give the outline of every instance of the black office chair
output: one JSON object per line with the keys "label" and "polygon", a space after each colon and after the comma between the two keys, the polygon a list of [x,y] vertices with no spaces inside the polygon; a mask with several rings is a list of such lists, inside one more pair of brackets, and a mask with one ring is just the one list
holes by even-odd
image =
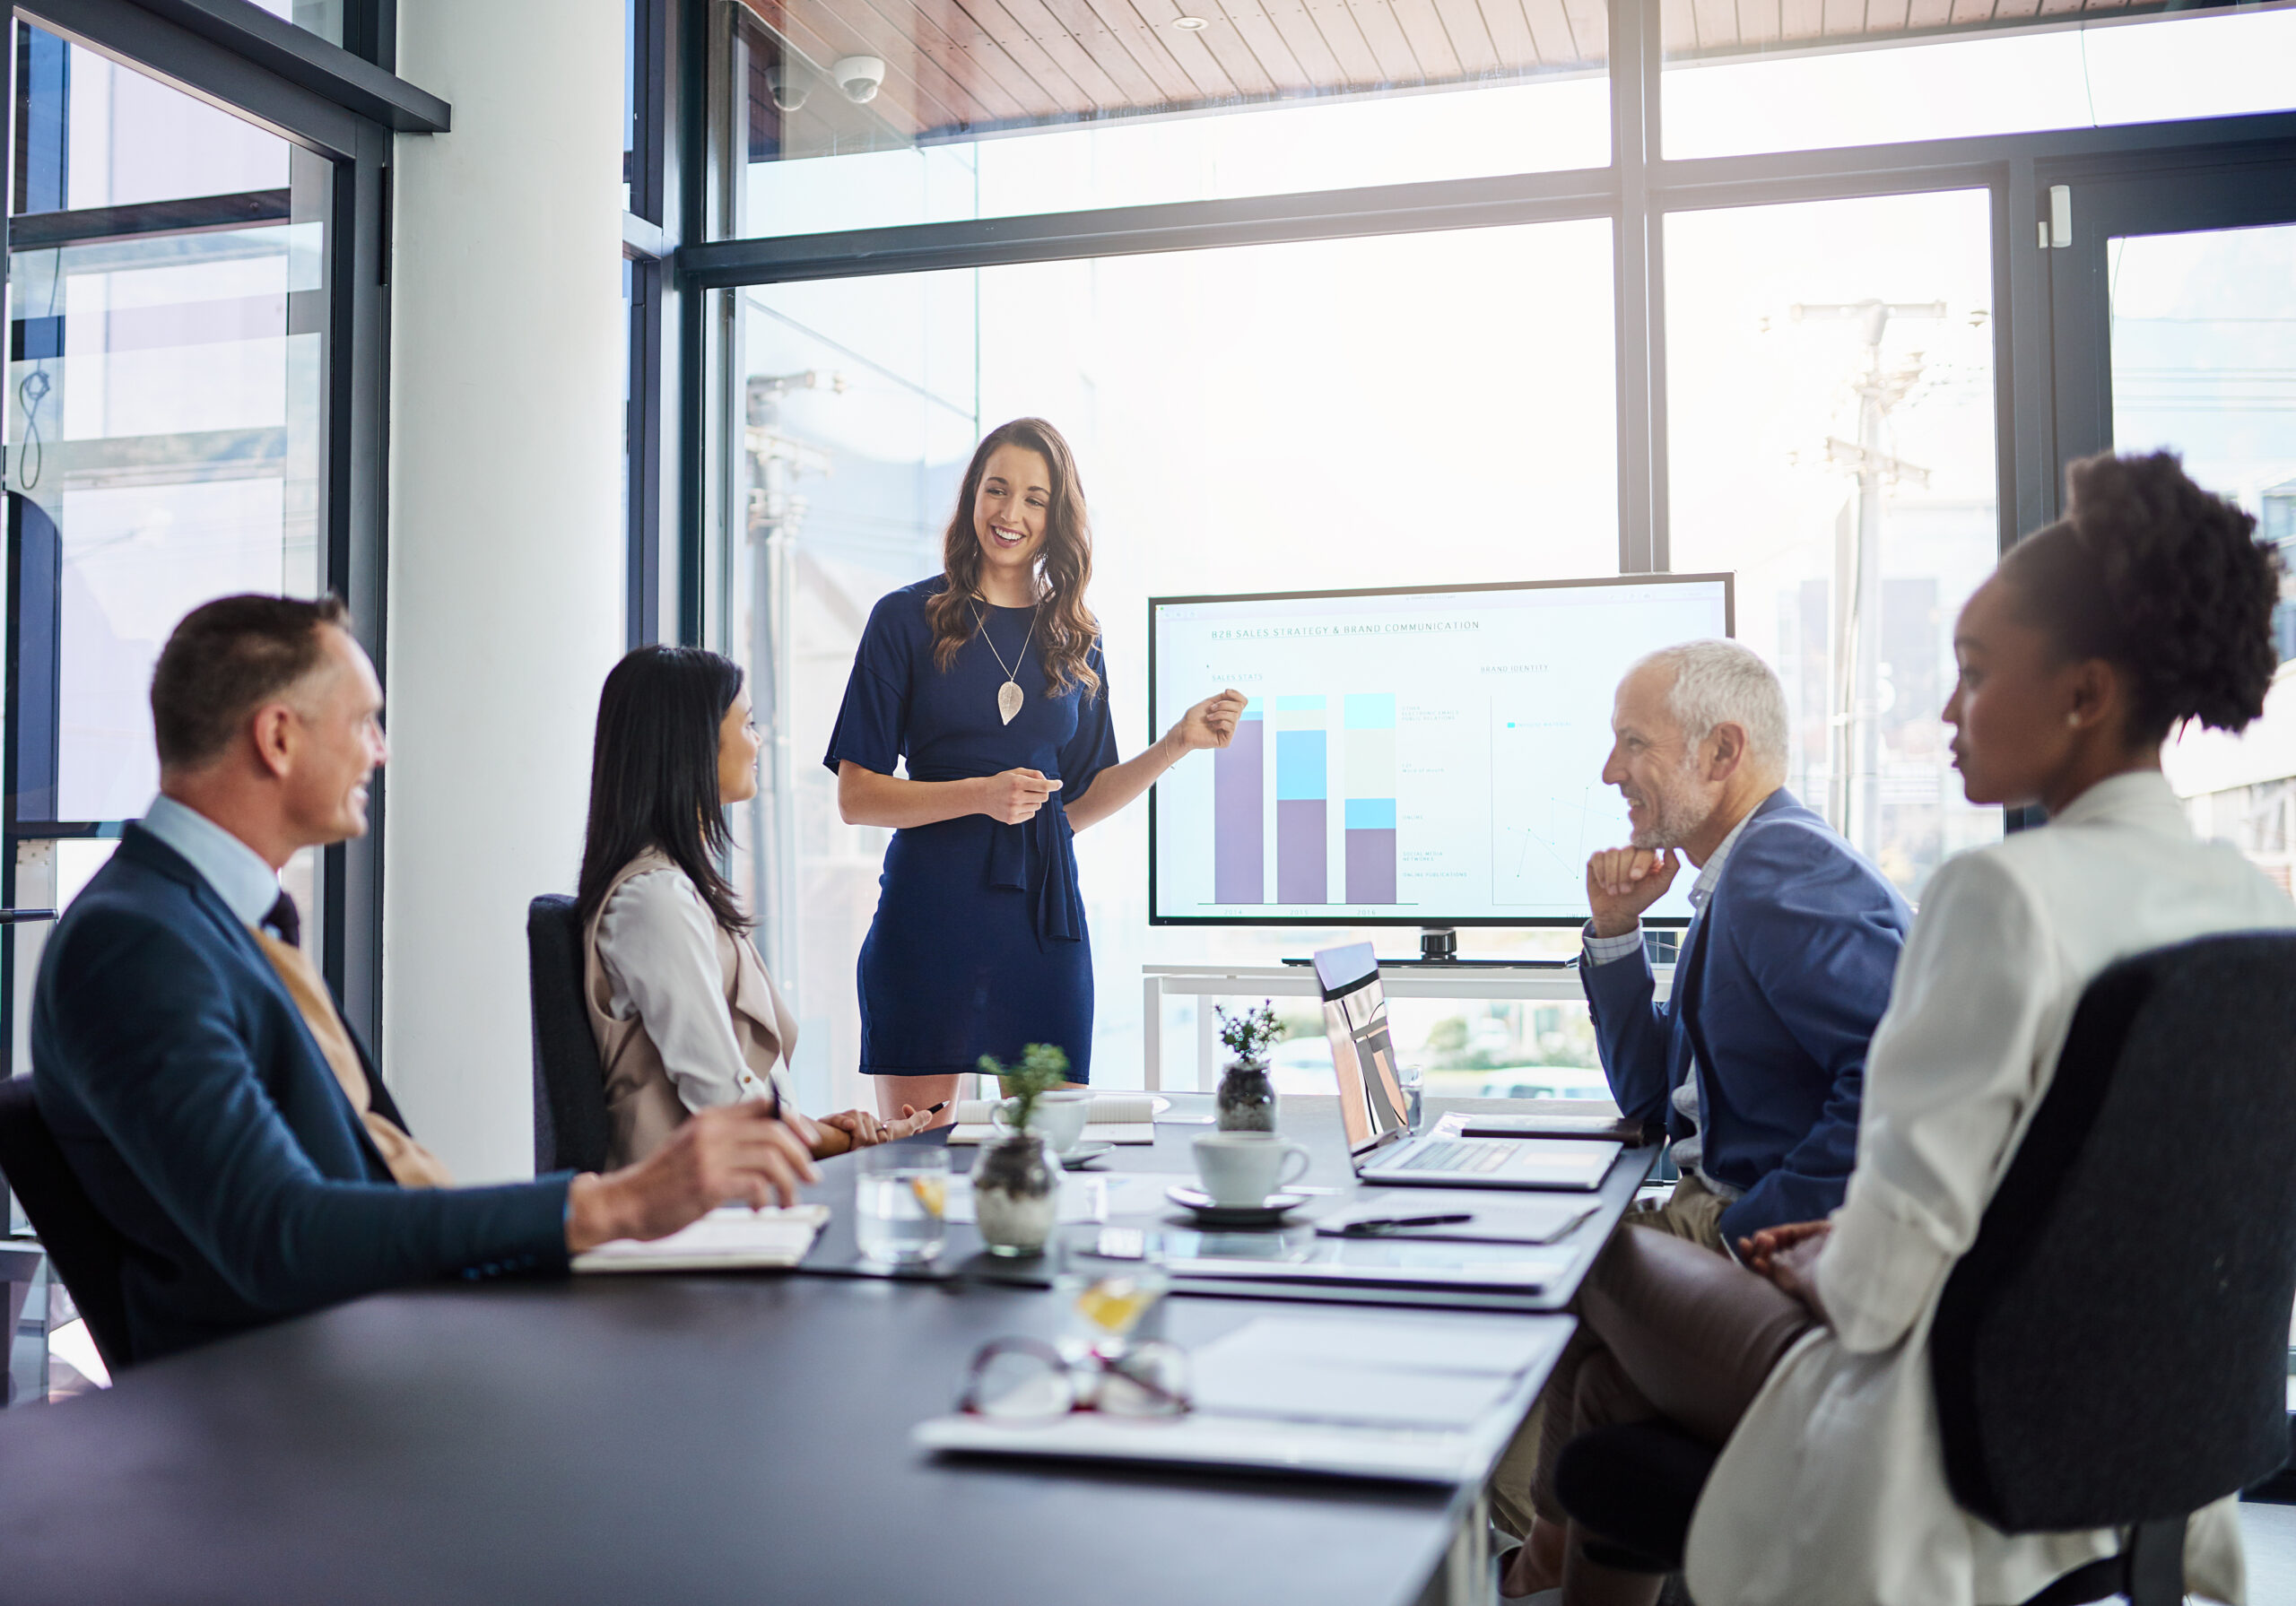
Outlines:
{"label": "black office chair", "polygon": [[[1968,1251],[1949,1275],[1931,1335],[1932,1367],[1949,1485],[1961,1506],[2008,1533],[2112,1528],[2131,1531],[2124,1550],[2058,1578],[2027,1606],[2072,1606],[2122,1594],[2137,1606],[2175,1606],[2184,1599],[2183,1550],[2188,1514],[2268,1477],[2289,1457],[2285,1388],[2289,1315],[2296,1287],[2296,933],[2269,933],[2209,938],[2143,954],[2104,971],[2083,994],[2050,1087]],[[1590,1534],[1588,1558],[1632,1571],[1679,1571],[1692,1511],[1718,1453],[1666,1423],[1609,1427],[1573,1441],[1557,1463],[1557,1498]]]}
{"label": "black office chair", "polygon": [[533,1039],[533,1092],[536,1174],[566,1169],[596,1171],[605,1169],[610,1144],[610,1124],[604,1098],[604,1072],[584,1003],[584,951],[574,898],[546,894],[531,900],[527,927]]}
{"label": "black office chair", "polygon": [[0,1174],[21,1202],[54,1271],[71,1295],[109,1370],[117,1374],[134,1363],[121,1276],[129,1249],[125,1239],[95,1208],[63,1154],[35,1101],[30,1077],[0,1080]]}

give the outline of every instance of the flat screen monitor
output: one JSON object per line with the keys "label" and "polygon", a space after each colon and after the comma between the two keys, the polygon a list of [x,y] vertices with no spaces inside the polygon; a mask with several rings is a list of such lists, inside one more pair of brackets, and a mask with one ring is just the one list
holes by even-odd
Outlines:
{"label": "flat screen monitor", "polygon": [[[1150,727],[1158,732],[1184,708],[1226,686],[1249,698],[1236,739],[1225,749],[1192,755],[1157,781],[1150,798],[1150,912],[1153,924],[1424,926],[1578,925],[1587,917],[1583,872],[1590,853],[1629,841],[1625,803],[1603,779],[1616,683],[1633,661],[1664,646],[1734,634],[1732,576],[1695,574],[1475,586],[1151,598]],[[1683,875],[1646,919],[1685,923],[1690,877]]]}

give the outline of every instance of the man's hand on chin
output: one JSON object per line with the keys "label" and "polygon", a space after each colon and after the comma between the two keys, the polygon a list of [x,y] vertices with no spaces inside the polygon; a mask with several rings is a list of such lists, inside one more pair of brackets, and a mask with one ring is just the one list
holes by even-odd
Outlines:
{"label": "man's hand on chin", "polygon": [[1642,914],[1670,890],[1682,862],[1673,847],[1661,850],[1626,847],[1598,851],[1588,859],[1587,888],[1594,933],[1599,937],[1622,936],[1635,929]]}
{"label": "man's hand on chin", "polygon": [[611,1173],[578,1175],[570,1186],[566,1236],[570,1254],[578,1254],[616,1238],[660,1238],[684,1227],[721,1204],[741,1202],[755,1208],[798,1202],[800,1186],[818,1179],[805,1144],[767,1101],[748,1101],[699,1112],[678,1127],[669,1142],[645,1160]]}

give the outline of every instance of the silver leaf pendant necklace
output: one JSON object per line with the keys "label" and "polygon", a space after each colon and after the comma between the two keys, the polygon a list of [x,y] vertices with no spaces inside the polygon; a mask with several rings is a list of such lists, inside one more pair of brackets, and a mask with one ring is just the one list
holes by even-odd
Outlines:
{"label": "silver leaf pendant necklace", "polygon": [[1008,725],[1022,709],[1025,694],[1017,681],[1016,673],[1018,665],[1024,663],[1040,608],[1040,603],[1032,612],[1031,624],[1015,664],[1007,666],[986,627],[986,615],[976,606],[977,627],[981,637],[989,646],[1005,676],[997,691],[997,705],[1002,722]]}

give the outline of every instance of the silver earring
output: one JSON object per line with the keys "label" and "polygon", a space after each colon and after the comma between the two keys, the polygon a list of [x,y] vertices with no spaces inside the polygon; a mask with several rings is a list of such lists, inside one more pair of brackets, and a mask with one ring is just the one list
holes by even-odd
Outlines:
{"label": "silver earring", "polygon": [[2066,722],[2068,729],[2078,729],[2080,723],[2080,719],[2077,712],[2069,712]]}

